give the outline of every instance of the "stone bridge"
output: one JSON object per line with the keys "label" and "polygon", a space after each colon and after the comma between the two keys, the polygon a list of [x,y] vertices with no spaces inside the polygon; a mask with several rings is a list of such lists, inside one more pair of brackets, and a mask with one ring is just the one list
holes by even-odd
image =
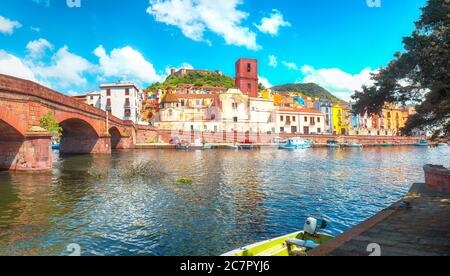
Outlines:
{"label": "stone bridge", "polygon": [[137,131],[132,121],[124,121],[110,115],[108,121],[106,112],[78,101],[74,99],[33,82],[0,74],[0,170],[16,170],[20,171],[45,170],[52,168],[51,134],[39,127],[41,118],[51,111],[63,130],[63,134],[61,138],[61,154],[110,154],[112,149],[126,149],[134,147]]}

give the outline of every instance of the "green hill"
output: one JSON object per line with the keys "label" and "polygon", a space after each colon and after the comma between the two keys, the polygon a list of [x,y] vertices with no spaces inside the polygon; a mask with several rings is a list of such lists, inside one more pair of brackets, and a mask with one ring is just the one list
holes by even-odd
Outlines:
{"label": "green hill", "polygon": [[333,102],[341,102],[343,101],[332,94],[332,93],[320,86],[314,83],[297,83],[293,84],[287,84],[275,86],[271,88],[273,90],[277,92],[301,92],[306,96],[313,98],[324,98],[329,99]]}
{"label": "green hill", "polygon": [[230,88],[234,87],[235,83],[233,78],[216,73],[189,72],[184,76],[179,77],[174,75],[169,75],[163,83],[156,83],[150,86],[149,89],[160,89],[173,88],[181,84],[190,84],[199,87],[206,85],[215,87],[215,86],[219,85],[225,88]]}

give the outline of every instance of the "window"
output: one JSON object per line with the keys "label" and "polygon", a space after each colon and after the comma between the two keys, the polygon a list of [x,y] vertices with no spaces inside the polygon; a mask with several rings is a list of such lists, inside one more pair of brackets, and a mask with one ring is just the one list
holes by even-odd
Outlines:
{"label": "window", "polygon": [[251,65],[249,62],[247,65],[247,72],[250,73],[251,71]]}
{"label": "window", "polygon": [[129,96],[130,92],[129,88],[126,88],[125,91],[125,95],[128,96]]}
{"label": "window", "polygon": [[194,126],[192,124],[190,127],[191,131],[194,131]]}
{"label": "window", "polygon": [[181,100],[181,106],[185,107],[183,106],[185,106],[185,101],[183,100]]}
{"label": "window", "polygon": [[315,125],[315,118],[314,117],[310,117],[310,123],[311,125]]}
{"label": "window", "polygon": [[293,123],[294,122],[296,122],[296,117],[294,115],[292,118]]}
{"label": "window", "polygon": [[317,119],[318,124],[319,123],[321,122],[321,118],[319,116]]}
{"label": "window", "polygon": [[304,122],[308,122],[308,119],[305,115],[304,120]]}
{"label": "window", "polygon": [[107,99],[107,104],[106,105],[110,107],[111,105],[111,99]]}
{"label": "window", "polygon": [[125,107],[130,107],[130,100],[131,99],[127,98],[125,100]]}
{"label": "window", "polygon": [[108,89],[107,88],[106,93],[107,96],[111,96],[111,91],[112,90]]}
{"label": "window", "polygon": [[250,83],[248,83],[247,86],[248,90],[251,90],[252,87]]}
{"label": "window", "polygon": [[280,121],[284,122],[282,121],[284,121],[284,116],[280,116]]}
{"label": "window", "polygon": [[284,133],[285,130],[284,127],[280,127],[280,132],[283,133]]}
{"label": "window", "polygon": [[94,98],[94,96],[90,96],[90,99],[93,100]]}
{"label": "window", "polygon": [[232,103],[232,106],[233,110],[237,110],[238,108],[238,104],[236,103]]}
{"label": "window", "polygon": [[320,133],[318,134],[322,133],[322,132],[321,128],[318,128],[317,131],[317,133]]}
{"label": "window", "polygon": [[238,117],[234,117],[233,120],[236,124],[238,121]]}
{"label": "window", "polygon": [[326,108],[326,113],[329,113],[329,108]]}

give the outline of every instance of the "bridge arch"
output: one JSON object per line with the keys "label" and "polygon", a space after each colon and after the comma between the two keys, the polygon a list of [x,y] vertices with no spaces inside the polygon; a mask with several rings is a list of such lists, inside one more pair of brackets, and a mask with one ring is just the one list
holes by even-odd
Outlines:
{"label": "bridge arch", "polygon": [[119,127],[115,126],[112,126],[108,131],[108,132],[111,137],[111,149],[129,149],[133,147],[132,145],[133,143],[131,136],[123,129]]}
{"label": "bridge arch", "polygon": [[24,139],[24,135],[17,129],[7,122],[1,119],[0,120],[0,141],[9,141],[11,140],[15,141]]}
{"label": "bridge arch", "polygon": [[60,144],[60,154],[88,154],[92,153],[101,152],[98,148],[100,143],[102,139],[98,134],[94,126],[82,119],[78,118],[70,118],[59,122],[60,126],[62,129],[62,135]]}
{"label": "bridge arch", "polygon": [[122,134],[118,128],[116,127],[111,127],[108,131],[108,132],[111,136],[111,149],[118,149],[120,143],[122,138]]}
{"label": "bridge arch", "polygon": [[10,124],[1,119],[0,120],[0,170],[8,170],[15,167],[15,165],[17,162],[20,149],[22,146],[25,137],[14,127]]}

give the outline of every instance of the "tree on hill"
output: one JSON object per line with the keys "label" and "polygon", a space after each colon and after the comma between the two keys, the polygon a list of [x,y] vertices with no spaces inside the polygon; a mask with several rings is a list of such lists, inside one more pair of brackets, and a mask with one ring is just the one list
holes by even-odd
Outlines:
{"label": "tree on hill", "polygon": [[213,86],[211,87],[221,86],[225,88],[230,88],[234,87],[234,79],[217,73],[188,72],[186,75],[180,77],[173,75],[168,76],[163,83],[156,83],[150,86],[148,89],[164,89],[176,87],[182,84],[189,84],[193,85],[197,87],[206,86]]}
{"label": "tree on hill", "polygon": [[333,94],[322,87],[314,83],[298,83],[294,84],[286,84],[272,87],[271,89],[277,92],[300,92],[306,96],[309,97],[313,98],[317,98],[328,99],[335,103],[342,102],[342,100],[334,96]]}
{"label": "tree on hill", "polygon": [[375,84],[370,87],[363,87],[362,91],[357,91],[353,97],[356,101],[354,112],[361,115],[367,112],[371,114],[380,113],[386,103],[415,103],[417,114],[411,116],[403,130],[403,134],[409,134],[415,129],[442,129],[447,135],[450,128],[450,67],[449,54],[450,32],[450,18],[449,14],[450,6],[450,0],[428,0],[422,11],[422,16],[416,24],[416,29],[411,35],[403,39],[405,51],[396,53],[395,58],[386,68],[381,68],[379,72],[371,76]]}

